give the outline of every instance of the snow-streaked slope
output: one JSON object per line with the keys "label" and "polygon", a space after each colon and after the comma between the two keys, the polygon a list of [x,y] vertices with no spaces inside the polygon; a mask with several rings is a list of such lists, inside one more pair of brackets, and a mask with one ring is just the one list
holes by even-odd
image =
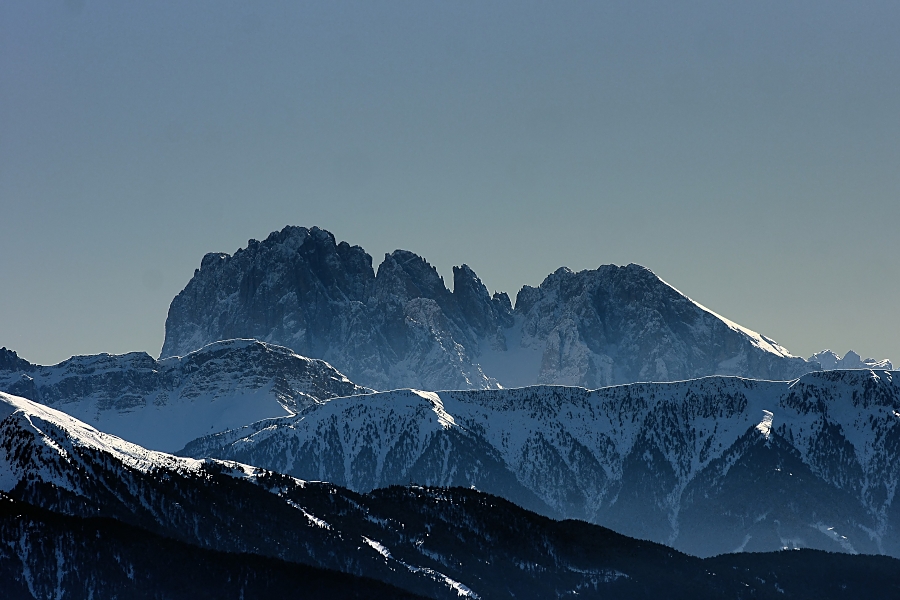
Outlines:
{"label": "snow-streaked slope", "polygon": [[[198,470],[201,461],[179,457],[147,449],[112,435],[101,432],[65,413],[19,397],[0,392],[0,421],[4,426],[2,443],[3,450],[0,454],[0,491],[9,492],[24,480],[37,479],[73,491],[77,490],[78,483],[57,467],[59,461],[69,461],[75,445],[96,450],[113,457],[129,467],[145,473],[157,468],[188,472]],[[30,435],[32,446],[23,446],[11,442],[16,439],[22,442],[22,431]],[[20,435],[8,435],[14,426]]]}
{"label": "snow-streaked slope", "polygon": [[[411,481],[433,485],[473,485],[551,515],[580,518],[700,554],[797,546],[900,554],[898,507],[892,502],[900,475],[900,388],[896,373],[884,371],[833,371],[809,374],[788,383],[715,376],[682,382],[636,384],[589,391],[581,388],[542,386],[518,389],[444,392],[399,391],[335,399],[289,418],[276,419],[195,441],[183,451],[185,455],[227,457],[304,478],[327,480],[361,491]],[[837,527],[840,543],[828,532]]]}
{"label": "snow-streaked slope", "polygon": [[288,349],[252,340],[229,340],[211,344],[186,356],[155,360],[146,354],[75,356],[55,366],[32,365],[4,349],[0,368],[0,389],[58,408],[75,417],[99,428],[150,448],[173,451],[199,436],[229,429],[262,419],[295,414],[300,409],[336,396],[363,393],[369,391],[354,384],[324,361],[305,358]]}
{"label": "snow-streaked slope", "polygon": [[[748,338],[754,346],[763,351],[785,358],[795,358],[788,350],[770,338],[767,337],[740,325],[709,309],[696,301],[690,300],[694,305],[718,319],[722,322],[729,328],[734,331],[742,334]],[[665,283],[674,291],[681,294],[675,287]]]}

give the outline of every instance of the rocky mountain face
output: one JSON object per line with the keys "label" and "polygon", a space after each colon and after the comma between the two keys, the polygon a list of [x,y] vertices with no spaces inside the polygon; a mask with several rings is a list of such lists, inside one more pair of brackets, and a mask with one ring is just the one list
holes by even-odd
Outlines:
{"label": "rocky mountain face", "polygon": [[300,357],[289,349],[251,340],[230,340],[211,344],[184,356],[158,360],[139,352],[122,355],[77,356],[52,366],[33,365],[6,348],[0,349],[0,390],[54,407],[106,431],[154,449],[175,451],[194,438],[267,418],[294,414],[308,406],[336,396],[364,393],[371,391],[354,384],[324,361]]}
{"label": "rocky mountain face", "polygon": [[[480,598],[617,597],[638,598],[819,598],[892,596],[898,592],[897,559],[802,552],[723,556],[703,561],[654,543],[635,540],[597,526],[575,521],[556,522],[522,509],[502,499],[474,490],[395,487],[361,495],[331,484],[306,482],[238,463],[188,459],[151,451],[100,432],[58,411],[19,397],[0,394],[0,563],[5,597],[110,597],[122,591],[130,597],[257,597],[291,590],[291,597],[379,597]],[[381,580],[374,583],[347,574]]]}
{"label": "rocky mountain face", "polygon": [[541,354],[538,383],[577,385],[590,388],[641,381],[674,381],[716,374],[741,376],[759,379],[789,380],[819,367],[793,356],[772,340],[735,324],[706,309],[661,280],[648,269],[633,264],[625,267],[606,265],[595,270],[575,273],[563,268],[548,276],[538,288],[524,287],[517,296],[515,311],[522,321],[519,347],[538,350]]}
{"label": "rocky mountain face", "polygon": [[216,340],[243,337],[284,345],[303,355],[326,360],[358,383],[377,389],[483,389],[548,383],[595,387],[640,381],[669,381],[716,374],[785,380],[819,369],[819,365],[793,356],[772,340],[733,323],[700,306],[639,265],[609,266],[575,273],[561,267],[537,288],[526,286],[518,293],[514,307],[505,293],[491,294],[466,264],[453,270],[453,291],[449,290],[435,269],[422,258],[402,249],[387,255],[375,274],[370,256],[360,247],[337,242],[329,232],[316,228],[287,227],[261,242],[254,240],[233,254],[207,254],[187,286],[170,304],[162,356],[183,355]]}
{"label": "rocky mountain face", "polygon": [[811,356],[807,361],[814,362],[818,362],[823,369],[830,370],[861,369],[870,369],[893,370],[893,366],[890,360],[869,358],[862,359],[861,356],[852,350],[848,351],[843,358],[836,353],[826,349]]}
{"label": "rocky mountain face", "polygon": [[499,323],[509,321],[511,308],[502,298],[491,299],[483,285],[466,266],[455,271],[456,293],[449,292],[435,269],[417,255],[399,250],[385,257],[375,276],[371,257],[358,247],[336,242],[333,236],[325,230],[288,227],[260,242],[254,240],[233,255],[208,253],[184,290],[174,299],[170,307],[162,356],[181,355],[212,341],[234,337],[249,337],[287,346],[301,354],[329,361],[352,379],[378,389],[413,386],[465,388],[496,387],[496,383],[477,366],[471,353],[481,338],[495,333]]}
{"label": "rocky mountain face", "polygon": [[409,481],[436,486],[474,486],[551,517],[587,520],[638,538],[654,540],[702,557],[733,551],[762,551],[799,547],[845,552],[884,553],[900,558],[900,504],[893,502],[900,476],[900,381],[896,372],[860,370],[813,372],[791,382],[757,381],[728,377],[712,377],[682,382],[634,384],[595,390],[550,386],[505,390],[439,392],[399,391],[335,399],[292,416],[196,440],[181,452],[188,456],[210,456],[250,463],[304,479],[327,480],[360,492]]}

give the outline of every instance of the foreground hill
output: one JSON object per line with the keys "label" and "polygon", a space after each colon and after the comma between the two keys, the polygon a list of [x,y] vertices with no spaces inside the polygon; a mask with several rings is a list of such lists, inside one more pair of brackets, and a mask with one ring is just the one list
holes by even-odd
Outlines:
{"label": "foreground hill", "polygon": [[347,599],[388,599],[423,598],[382,582],[352,575],[255,555],[211,551],[157,535],[112,519],[75,517],[43,510],[0,493],[0,574],[3,584],[2,597],[7,600],[55,598],[111,598],[185,600],[201,598],[230,599],[250,598]]}
{"label": "foreground hill", "polygon": [[[305,564],[371,577],[432,598],[539,598],[573,596],[592,598],[786,598],[889,597],[900,592],[896,576],[900,562],[886,557],[831,555],[806,551],[784,554],[722,556],[705,562],[654,543],[631,539],[603,528],[576,521],[553,521],[476,490],[396,487],[361,495],[331,484],[305,482],[241,464],[193,460],[150,451],[98,431],[58,411],[21,398],[0,394],[0,569],[9,592],[25,597],[80,597],[110,594],[133,581],[163,594],[180,584],[200,598],[240,596],[241,591],[275,592],[300,574],[309,574],[309,582],[299,583],[296,592],[351,597],[367,582],[314,571],[292,570],[288,563]],[[373,584],[371,598],[390,593],[387,588]],[[254,556],[217,555],[212,552],[244,553]]]}
{"label": "foreground hill", "polygon": [[381,390],[409,387],[429,390],[510,387],[537,384],[567,384],[592,388],[638,381],[671,381],[717,374],[763,379],[787,380],[822,367],[794,356],[771,339],[736,324],[699,305],[643,267],[607,265],[577,274],[563,267],[547,277],[539,287],[524,286],[517,295],[514,308],[506,293],[491,294],[469,266],[453,267],[453,291],[423,258],[402,249],[387,255],[375,273],[371,257],[361,247],[336,242],[333,234],[318,228],[287,227],[261,242],[253,240],[232,255],[214,252],[203,257],[199,270],[170,304],[161,356],[182,355],[221,339],[254,338],[288,347],[303,355],[324,359],[358,383]]}
{"label": "foreground hill", "polygon": [[291,415],[308,406],[336,396],[364,393],[370,391],[354,384],[324,361],[301,357],[288,349],[252,340],[231,340],[214,343],[181,357],[157,360],[142,352],[119,355],[76,356],[53,366],[33,365],[6,348],[0,349],[0,389],[59,409],[99,428],[149,448],[170,451],[176,450],[195,438],[271,417]]}
{"label": "foreground hill", "polygon": [[584,519],[636,537],[654,540],[703,557],[731,551],[763,551],[799,547],[848,552],[900,554],[900,504],[893,502],[900,476],[900,383],[897,372],[853,370],[810,373],[790,383],[719,377],[669,383],[637,384],[593,390],[546,385],[521,389],[442,392],[399,391],[336,399],[310,408],[293,417],[272,420],[196,440],[182,451],[184,455],[238,460],[305,479],[327,480],[360,492],[410,481],[428,485],[477,487],[552,517]]}

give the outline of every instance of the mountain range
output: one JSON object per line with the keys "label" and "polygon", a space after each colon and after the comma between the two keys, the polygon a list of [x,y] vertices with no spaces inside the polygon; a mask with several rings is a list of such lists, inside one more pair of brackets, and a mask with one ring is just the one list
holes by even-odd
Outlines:
{"label": "mountain range", "polygon": [[541,384],[562,384],[594,388],[640,381],[672,381],[717,374],[784,381],[821,368],[820,363],[795,357],[770,338],[733,323],[688,298],[644,267],[607,265],[576,273],[561,267],[536,287],[522,286],[513,305],[506,293],[491,294],[469,266],[454,267],[452,292],[432,265],[416,254],[402,249],[386,255],[375,273],[370,255],[320,228],[288,227],[231,254],[207,253],[190,281],[170,304],[161,356],[184,355],[214,341],[233,338],[252,338],[288,347],[302,355],[325,360],[357,383],[375,389],[483,389]]}
{"label": "mountain range", "polygon": [[895,371],[818,371],[789,382],[760,381],[718,376],[680,382],[631,384],[594,390],[557,386],[537,386],[519,389],[434,392],[406,390],[340,398],[310,407],[295,416],[269,420],[196,440],[179,453],[183,455],[237,460],[306,479],[327,480],[360,492],[410,482],[436,486],[474,486],[551,517],[588,520],[634,537],[653,540],[701,557],[736,551],[769,551],[781,548],[805,547],[854,553],[886,553],[900,558],[900,505],[893,502],[900,476],[900,379]]}
{"label": "mountain range", "polygon": [[900,505],[893,502],[900,479],[900,382],[891,362],[825,350],[806,359],[691,300],[644,267],[607,265],[577,273],[560,267],[537,287],[523,286],[514,298],[489,290],[468,265],[453,267],[452,291],[426,259],[404,249],[388,253],[375,271],[371,255],[319,228],[287,227],[232,254],[209,253],[170,306],[160,359],[143,354],[75,356],[54,366],[34,365],[6,348],[0,349],[0,571],[8,597],[242,597],[246,596],[488,598],[512,597],[745,598],[891,597],[899,593]]}
{"label": "mountain range", "polygon": [[871,369],[892,370],[893,366],[890,360],[886,359],[863,358],[857,353],[852,350],[848,351],[842,358],[834,351],[826,349],[811,356],[807,361],[814,362],[818,362],[824,370]]}
{"label": "mountain range", "polygon": [[484,492],[460,488],[393,487],[362,495],[332,484],[307,482],[235,462],[181,458],[143,448],[97,430],[65,414],[22,398],[0,393],[0,570],[5,576],[4,593],[10,597],[181,597],[194,596],[239,597],[287,592],[302,597],[410,597],[414,594],[432,598],[568,597],[689,598],[817,598],[847,594],[857,597],[900,592],[895,575],[900,562],[887,557],[837,555],[806,551],[782,553],[729,555],[703,560],[582,522],[549,520]]}

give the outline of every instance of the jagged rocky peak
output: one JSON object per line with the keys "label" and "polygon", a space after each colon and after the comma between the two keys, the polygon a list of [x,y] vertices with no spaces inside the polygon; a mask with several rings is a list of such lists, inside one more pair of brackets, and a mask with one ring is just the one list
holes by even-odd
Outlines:
{"label": "jagged rocky peak", "polygon": [[401,387],[490,387],[496,385],[473,360],[479,334],[490,326],[482,318],[472,327],[458,301],[431,264],[412,252],[399,250],[387,255],[375,274],[370,256],[357,246],[336,242],[333,234],[318,228],[288,227],[260,242],[253,240],[232,255],[208,254],[185,289],[173,300],[168,314],[162,356],[182,355],[215,340],[243,337],[281,344],[307,356],[325,359],[359,383],[382,389]]}
{"label": "jagged rocky peak", "polygon": [[162,355],[181,355],[216,340],[239,337],[254,338],[288,347],[303,355],[327,360],[355,382],[377,389],[415,388],[424,389],[483,388],[551,383],[596,387],[638,381],[665,381],[717,374],[787,380],[818,368],[818,364],[794,357],[770,339],[735,324],[696,303],[640,265],[606,266],[576,273],[564,267],[549,275],[538,287],[524,286],[518,293],[514,309],[505,293],[490,295],[485,285],[468,265],[454,267],[452,292],[432,264],[413,252],[400,249],[386,255],[375,274],[370,255],[318,228],[288,227],[261,242],[253,241],[233,255],[207,254],[198,271],[170,306]]}
{"label": "jagged rocky peak", "polygon": [[464,264],[458,267],[453,267],[453,275],[454,285],[453,294],[463,318],[471,327],[474,333],[479,336],[484,337],[495,334],[498,326],[506,328],[511,327],[514,321],[513,311],[508,295],[504,292],[490,295],[487,288],[471,268]]}
{"label": "jagged rocky peak", "polygon": [[379,300],[385,301],[406,302],[417,299],[433,300],[449,320],[465,335],[471,333],[478,337],[494,333],[499,323],[511,326],[512,312],[508,297],[504,294],[496,299],[492,299],[485,285],[468,265],[453,266],[453,291],[447,288],[443,279],[434,267],[417,254],[404,250],[397,250],[386,255],[383,263],[379,266],[376,278],[376,294]]}
{"label": "jagged rocky peak", "polygon": [[824,370],[853,369],[880,369],[893,370],[892,362],[888,359],[880,359],[868,358],[862,359],[861,356],[852,350],[850,350],[842,357],[830,349],[826,349],[811,356],[807,361],[814,362],[818,362]]}
{"label": "jagged rocky peak", "polygon": [[550,275],[537,288],[526,286],[518,293],[515,310],[523,318],[522,345],[543,350],[538,381],[542,383],[559,383],[594,387],[639,381],[669,381],[715,374],[736,375],[769,379],[792,379],[817,367],[793,356],[770,339],[733,323],[698,304],[665,282],[644,266],[630,264],[626,266],[604,265],[597,269],[577,272],[562,267]]}
{"label": "jagged rocky peak", "polygon": [[7,371],[14,370],[28,372],[31,370],[32,366],[27,360],[20,358],[16,352],[5,347],[1,347],[0,350],[0,371]]}
{"label": "jagged rocky peak", "polygon": [[346,243],[337,244],[330,233],[318,228],[286,227],[262,241],[250,240],[247,246],[231,255],[218,253],[206,255],[188,285],[171,303],[166,324],[166,337],[160,356],[184,355],[212,341],[245,337],[277,342],[289,346],[303,355],[321,357],[316,344],[320,337],[332,335],[344,325],[345,305],[349,302],[366,302],[375,290],[371,257],[360,248]]}
{"label": "jagged rocky peak", "polygon": [[434,267],[423,258],[412,252],[398,249],[391,253],[386,255],[378,270],[376,277],[376,294],[380,300],[393,300],[404,302],[417,298],[426,298],[434,300],[446,311],[452,302],[452,294],[446,287],[442,278]]}
{"label": "jagged rocky peak", "polygon": [[641,309],[651,303],[665,309],[669,316],[681,316],[678,311],[683,311],[691,303],[690,299],[663,281],[649,269],[636,264],[630,264],[626,266],[603,265],[594,270],[586,270],[574,272],[566,267],[561,267],[545,278],[538,288],[524,286],[517,296],[516,305],[517,312],[527,313],[540,301],[550,298],[564,302],[587,294],[586,299],[595,303],[615,304]]}

